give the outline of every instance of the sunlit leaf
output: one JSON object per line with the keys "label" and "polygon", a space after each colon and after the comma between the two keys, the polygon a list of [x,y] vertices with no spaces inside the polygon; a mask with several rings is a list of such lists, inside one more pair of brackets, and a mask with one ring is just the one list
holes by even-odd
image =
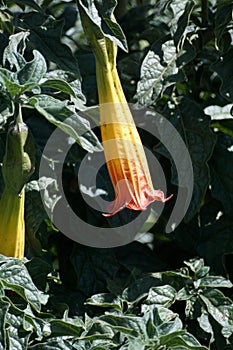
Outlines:
{"label": "sunlit leaf", "polygon": [[100,0],[96,1],[92,1],[88,0],[88,1],[79,0],[78,2],[80,6],[85,12],[93,24],[93,28],[96,27],[98,28],[100,33],[101,33],[108,38],[116,43],[123,50],[127,51],[127,43],[123,32],[120,26],[116,22],[113,18],[113,11],[116,5],[116,0],[110,0],[104,1]]}
{"label": "sunlit leaf", "polygon": [[77,60],[72,53],[71,49],[60,41],[62,30],[64,24],[62,20],[59,21],[54,19],[52,16],[48,16],[43,13],[32,12],[30,13],[24,13],[21,17],[21,25],[25,30],[30,31],[30,40],[33,44],[35,48],[43,54],[45,58],[51,61],[56,63],[59,68],[69,71],[75,74],[79,82],[79,90],[81,96],[81,81],[79,68]]}
{"label": "sunlit leaf", "polygon": [[33,61],[28,62],[18,71],[17,72],[17,79],[20,85],[25,85],[31,83],[39,83],[40,81],[43,77],[47,70],[47,68],[45,60],[43,56],[44,55],[41,55],[39,51],[35,50],[33,51],[34,57]]}
{"label": "sunlit leaf", "polygon": [[39,95],[30,99],[30,104],[34,106],[38,111],[41,114],[50,122],[58,127],[70,136],[77,142],[85,149],[90,152],[97,151],[101,151],[102,147],[98,139],[95,135],[91,129],[88,121],[74,112],[68,105],[68,101],[61,101],[47,95]]}
{"label": "sunlit leaf", "polygon": [[29,274],[24,264],[20,261],[16,259],[8,259],[5,263],[1,264],[0,269],[0,279],[3,284],[5,288],[9,288],[17,293],[31,305],[35,310],[40,311],[41,305],[47,301],[47,298],[40,293],[37,289],[33,283]]}
{"label": "sunlit leaf", "polygon": [[5,49],[3,55],[3,64],[5,65],[8,60],[9,63],[11,68],[15,67],[18,70],[22,68],[26,63],[26,62],[24,58],[20,52],[24,50],[26,46],[26,40],[29,34],[29,32],[20,32],[10,36],[8,45]]}
{"label": "sunlit leaf", "polygon": [[[154,44],[149,51],[146,56],[142,64],[140,74],[141,78],[138,83],[137,87],[137,91],[136,98],[139,103],[143,105],[149,105],[153,103],[159,96],[163,92],[165,88],[174,83],[175,80],[172,80],[170,77],[175,75],[178,71],[176,64],[177,55],[173,40],[169,40],[164,43],[159,42]],[[170,78],[170,81],[167,79]]]}

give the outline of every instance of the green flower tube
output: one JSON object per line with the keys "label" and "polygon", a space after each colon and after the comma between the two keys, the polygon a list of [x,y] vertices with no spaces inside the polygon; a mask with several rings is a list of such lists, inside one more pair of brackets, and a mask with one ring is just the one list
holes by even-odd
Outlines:
{"label": "green flower tube", "polygon": [[15,122],[10,125],[7,135],[6,150],[4,157],[2,170],[4,181],[4,190],[0,202],[0,253],[6,256],[20,259],[24,258],[25,234],[24,207],[25,199],[25,185],[34,170],[34,144],[31,138],[27,125],[21,121],[22,122]]}

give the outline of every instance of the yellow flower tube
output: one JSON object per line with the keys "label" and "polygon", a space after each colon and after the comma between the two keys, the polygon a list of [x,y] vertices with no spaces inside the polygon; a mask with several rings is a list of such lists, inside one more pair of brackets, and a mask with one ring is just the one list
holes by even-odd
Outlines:
{"label": "yellow flower tube", "polygon": [[24,213],[25,190],[23,189],[20,195],[16,195],[11,193],[5,188],[0,201],[0,253],[6,256],[13,257],[20,259],[24,258],[24,250],[25,240],[24,236],[25,232]]}
{"label": "yellow flower tube", "polygon": [[83,26],[91,45],[96,59],[96,73],[100,110],[100,124],[103,146],[108,170],[115,192],[115,199],[108,207],[109,212],[102,215],[109,216],[113,215],[126,207],[133,210],[145,210],[149,204],[156,200],[163,202],[169,200],[172,196],[165,198],[164,193],[160,190],[154,190],[143,146],[122,88],[116,66],[116,62],[117,48],[116,44],[105,37],[100,35],[98,31],[93,30],[93,25],[85,13],[80,10]]}

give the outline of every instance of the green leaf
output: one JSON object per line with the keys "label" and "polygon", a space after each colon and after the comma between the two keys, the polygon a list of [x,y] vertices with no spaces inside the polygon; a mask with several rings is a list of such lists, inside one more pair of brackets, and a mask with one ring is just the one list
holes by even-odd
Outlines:
{"label": "green leaf", "polygon": [[137,299],[141,299],[148,295],[150,288],[159,286],[162,284],[161,279],[161,274],[157,273],[159,274],[146,274],[132,282],[129,287],[128,287],[124,290],[122,294],[122,298],[126,300],[131,302],[137,300]]}
{"label": "green leaf", "polygon": [[223,97],[227,100],[231,102],[233,101],[233,82],[231,78],[233,75],[233,67],[232,63],[233,59],[233,48],[230,48],[229,51],[220,58],[217,63],[213,64],[211,67],[212,70],[218,74],[222,82],[220,89],[220,92]]}
{"label": "green leaf", "polygon": [[202,228],[201,233],[201,238],[198,244],[197,249],[198,254],[202,256],[205,260],[216,272],[220,274],[225,274],[225,270],[223,264],[223,256],[227,254],[231,254],[233,250],[232,232],[232,228],[233,222],[228,218],[224,217],[220,217],[219,219]]}
{"label": "green leaf", "polygon": [[196,274],[198,274],[198,273],[204,266],[204,261],[203,259],[199,259],[195,258],[197,259],[191,259],[188,261],[184,261],[185,265],[187,265],[191,270],[192,271]]}
{"label": "green leaf", "polygon": [[124,334],[131,335],[137,337],[141,335],[146,334],[146,328],[142,318],[135,316],[128,316],[120,315],[122,316],[114,315],[105,315],[100,317],[100,320],[106,322],[112,329],[123,333]]}
{"label": "green leaf", "polygon": [[48,274],[52,272],[52,266],[48,262],[41,258],[37,257],[33,257],[32,259],[27,262],[26,266],[33,281],[37,287],[41,290],[45,290],[46,287]]}
{"label": "green leaf", "polygon": [[85,13],[85,15],[91,20],[93,28],[93,30],[98,32],[99,28],[99,33],[103,35],[107,38],[116,43],[122,50],[127,51],[128,49],[126,39],[122,30],[118,23],[113,19],[113,12],[116,6],[116,0],[93,0],[95,1],[88,0],[86,1],[82,0],[78,0],[79,5]]}
{"label": "green leaf", "polygon": [[[204,109],[205,113],[206,114],[210,116],[212,121],[228,119],[231,117],[231,111],[233,107],[233,105],[232,104],[228,104],[224,106],[212,105],[209,106]],[[233,118],[232,119],[233,121]]]}
{"label": "green leaf", "polygon": [[55,319],[50,321],[51,335],[53,337],[71,336],[76,337],[80,336],[80,335],[83,330],[83,326],[79,325],[80,324],[75,325],[74,323],[70,323],[63,320],[62,320]]}
{"label": "green leaf", "polygon": [[48,336],[49,333],[48,328],[48,322],[45,320],[43,320],[43,315],[42,318],[34,316],[31,309],[27,306],[23,313],[23,320],[22,325],[23,329],[27,332],[30,332],[34,337],[36,334],[36,339],[39,341]]}
{"label": "green leaf", "polygon": [[[3,160],[3,159],[5,152],[5,140],[2,139],[4,138],[0,138],[0,162],[4,161]],[[0,167],[0,196],[2,196],[2,194],[4,186],[4,182],[2,172],[2,167]]]}
{"label": "green leaf", "polygon": [[106,249],[99,249],[88,247],[81,246],[83,247],[76,246],[73,250],[72,255],[70,258],[73,266],[75,270],[77,278],[77,287],[85,296],[89,297],[94,294],[106,291],[106,280],[113,278],[116,274],[118,270],[119,266],[113,251]]}
{"label": "green leaf", "polygon": [[[182,48],[179,52],[176,63],[179,68],[179,73],[184,70],[183,81],[187,81],[187,79],[185,76],[186,70],[186,66],[188,71],[189,70],[189,66],[188,64],[194,60],[197,55],[197,53],[194,44],[192,44],[191,39],[187,38],[189,39],[184,40],[184,42]],[[193,33],[194,39],[195,37],[195,33]],[[189,34],[188,32],[187,35]]]}
{"label": "green leaf", "polygon": [[60,40],[64,23],[63,24],[63,20],[56,20],[51,16],[44,14],[36,12],[31,12],[27,13],[21,14],[20,26],[25,30],[30,31],[30,35],[29,39],[35,48],[42,53],[45,58],[57,64],[59,68],[72,72],[76,75],[80,82],[80,92],[81,90],[81,85],[80,74],[77,59],[73,55],[71,50],[66,44],[62,44]]}
{"label": "green leaf", "polygon": [[106,308],[111,308],[116,309],[120,311],[122,310],[121,301],[120,299],[116,298],[113,294],[107,293],[99,293],[101,294],[96,294],[91,297],[92,298],[87,299],[86,303],[89,305],[91,305]]}
{"label": "green leaf", "polygon": [[32,61],[28,62],[18,71],[17,72],[17,79],[20,85],[24,85],[32,83],[39,83],[40,81],[43,77],[47,70],[47,66],[44,58],[39,51],[35,50],[33,50],[34,59]]}
{"label": "green leaf", "polygon": [[219,135],[217,144],[216,144],[210,164],[211,178],[211,189],[213,197],[221,202],[226,213],[231,215],[233,208],[233,195],[232,191],[233,181],[233,170],[232,166],[233,162],[232,141],[224,136],[220,137]]}
{"label": "green leaf", "polygon": [[0,87],[2,87],[3,92],[4,90],[8,92],[11,96],[12,97],[17,96],[15,95],[20,95],[21,91],[22,91],[22,87],[18,84],[14,73],[12,73],[6,69],[2,68],[0,68]]}
{"label": "green leaf", "polygon": [[178,316],[179,315],[175,313],[171,310],[165,307],[161,306],[158,307],[150,306],[149,307],[150,312],[152,310],[153,315],[154,323],[160,326],[167,323],[174,322],[176,330],[181,329],[182,327],[182,323]]}
{"label": "green leaf", "polygon": [[10,289],[18,294],[33,307],[36,311],[40,311],[41,305],[47,302],[46,297],[41,292],[37,290],[24,264],[20,261],[12,258],[13,259],[7,259],[4,263],[0,265],[0,279],[4,285],[5,289]]}
{"label": "green leaf", "polygon": [[197,318],[199,325],[205,332],[210,334],[211,336],[210,340],[210,344],[214,342],[214,331],[212,325],[211,325],[208,312],[203,308],[202,308],[200,317]]}
{"label": "green leaf", "polygon": [[[153,234],[140,234],[135,237],[135,241],[128,245],[120,247],[117,252],[117,257],[121,264],[125,268],[133,273],[134,270],[140,271],[146,273],[153,271],[153,266],[157,266],[156,271],[162,271],[168,268],[168,266],[165,261],[161,261],[151,250],[146,243],[153,240]],[[142,257],[142,259],[138,259],[138,255]],[[139,242],[138,240],[143,241]],[[125,284],[123,288],[126,286]]]}
{"label": "green leaf", "polygon": [[188,299],[188,301],[192,298],[192,294],[189,291],[187,287],[184,287],[180,289],[177,294],[177,298],[175,299],[183,301],[185,300],[186,302]]}
{"label": "green leaf", "polygon": [[[44,204],[45,204],[50,213],[51,217],[53,212],[54,207],[60,198],[58,194],[57,183],[54,178],[46,177],[42,177],[38,180],[34,180],[29,182],[26,186],[26,191],[28,195],[28,199],[26,199],[26,214],[29,226],[35,233],[41,223],[47,216],[44,208]],[[43,204],[42,202],[40,197],[43,197]]]}
{"label": "green leaf", "polygon": [[15,349],[19,350],[23,350],[27,349],[28,342],[30,334],[31,333],[27,333],[20,329],[23,322],[23,314],[20,312],[15,308],[11,308],[7,314],[6,317],[6,321],[8,325],[5,330],[7,335],[9,347],[6,347],[10,350],[14,350]]}
{"label": "green leaf", "polygon": [[174,83],[174,80],[172,81],[171,77],[178,73],[178,70],[176,66],[176,62],[177,56],[176,49],[172,40],[164,42],[164,38],[155,43],[150,49],[142,63],[140,77],[137,87],[137,91],[136,98],[141,105],[148,106],[152,104],[168,86]]}
{"label": "green leaf", "polygon": [[[41,11],[41,9],[39,5],[33,0],[14,0],[13,3],[15,3],[22,7],[23,9],[25,6],[25,5],[29,6],[34,9],[38,11]],[[11,1],[12,0],[8,1],[11,2]]]}
{"label": "green leaf", "polygon": [[67,341],[59,337],[60,338],[50,340],[46,340],[46,342],[42,342],[37,344],[38,345],[33,345],[28,347],[28,350],[72,350],[74,349],[72,344],[71,344]]}
{"label": "green leaf", "polygon": [[7,61],[9,62],[10,66],[11,69],[16,68],[16,70],[20,70],[26,63],[25,59],[23,57],[21,53],[20,55],[20,51],[24,51],[24,50],[26,46],[26,41],[28,37],[29,33],[30,32],[20,32],[15,34],[14,34],[9,37],[9,43],[7,47],[5,49],[3,55],[3,64],[5,65]]}
{"label": "green leaf", "polygon": [[40,91],[35,82],[30,82],[23,84],[25,85],[20,85],[18,80],[17,73],[12,73],[6,69],[2,68],[0,68],[0,88],[2,84],[3,92],[7,91],[11,96],[13,98],[18,95],[19,96],[25,92],[25,91],[29,91],[34,89],[36,92],[40,92]]}
{"label": "green leaf", "polygon": [[146,304],[161,305],[168,307],[172,305],[174,303],[176,296],[176,290],[172,287],[168,285],[162,285],[164,286],[153,287],[150,289],[147,297],[145,301]]}
{"label": "green leaf", "polygon": [[169,284],[174,288],[177,290],[179,290],[184,287],[187,283],[190,283],[191,279],[189,272],[186,268],[183,268],[177,271],[166,271],[162,273],[162,280],[164,284]]}
{"label": "green leaf", "polygon": [[233,106],[232,104],[229,104],[222,107],[217,105],[209,106],[205,109],[205,113],[210,115],[212,121],[211,125],[213,129],[216,129],[227,135],[232,136],[233,136],[233,119],[231,115],[231,111]]}
{"label": "green leaf", "polygon": [[232,12],[233,8],[232,1],[230,0],[225,0],[223,1],[217,1],[217,9],[215,15],[215,22],[214,20],[215,29],[214,27],[215,34],[217,41],[216,43],[218,48],[222,49],[222,40],[228,29],[228,25],[232,20]]}
{"label": "green leaf", "polygon": [[12,100],[5,94],[1,94],[0,92],[0,129],[6,124],[7,120],[7,118],[13,115],[13,107]]}
{"label": "green leaf", "polygon": [[232,137],[233,137],[233,119],[228,119],[224,120],[220,120],[212,123],[211,125],[213,129],[216,129],[221,132]]}
{"label": "green leaf", "polygon": [[205,305],[209,314],[224,328],[224,332],[222,332],[225,337],[228,338],[233,334],[233,310],[232,301],[224,296],[221,292],[215,289],[214,289],[206,291],[203,295],[200,295],[200,298]]}
{"label": "green leaf", "polygon": [[166,345],[166,346],[175,350],[183,350],[187,349],[194,350],[208,350],[205,346],[201,346],[201,345],[193,335],[187,332],[182,331],[180,332],[175,332],[171,334],[168,336],[161,337],[160,340],[161,345]]}
{"label": "green leaf", "polygon": [[182,323],[180,319],[177,314],[173,313],[170,309],[168,309],[165,307],[161,306],[155,307],[151,305],[150,305],[148,310],[146,310],[146,305],[143,305],[142,310],[144,311],[145,315],[143,318],[147,320],[147,330],[148,328],[149,321],[154,327],[154,335],[153,332],[150,334],[150,338],[163,337],[165,334],[168,338],[170,336],[169,335],[182,329]]}
{"label": "green leaf", "polygon": [[[49,212],[52,219],[53,215],[53,210],[55,205],[59,201],[60,197],[58,193],[57,183],[55,179],[44,177],[42,177],[38,180],[33,180],[26,184],[26,192],[25,215],[25,227],[28,251],[26,252],[30,255],[42,256],[42,254],[40,241],[37,239],[36,233],[42,223],[47,217],[47,212]],[[44,266],[44,271],[45,273],[48,267],[42,263]],[[45,211],[44,203],[47,206]]]}
{"label": "green leaf", "polygon": [[[72,71],[68,71],[57,69],[50,71],[45,74],[45,78],[53,83],[54,80],[58,80],[58,81],[60,85],[60,81],[62,81],[68,84],[69,88],[62,83],[61,88],[62,91],[70,93],[72,96],[74,92],[75,94],[76,100],[79,99],[80,104],[77,108],[81,110],[85,109],[84,108],[83,104],[85,103],[85,99],[83,95],[80,82],[80,78],[79,77],[78,79],[76,74],[71,72]],[[70,91],[70,87],[72,89],[72,93],[67,90],[69,89]],[[58,87],[57,85],[56,83],[56,87]],[[45,84],[46,82],[46,80],[45,79]]]}
{"label": "green leaf", "polygon": [[91,322],[86,322],[85,327],[87,331],[84,331],[79,339],[80,341],[83,340],[90,342],[91,340],[94,344],[96,340],[97,341],[105,339],[112,339],[114,335],[114,332],[110,326],[106,325],[106,323],[98,319],[93,319],[95,320],[91,320]]}
{"label": "green leaf", "polygon": [[29,102],[37,111],[45,117],[48,121],[57,126],[67,134],[73,138],[77,142],[86,150],[90,152],[97,151],[102,151],[102,147],[100,143],[94,133],[91,129],[88,121],[80,116],[68,106],[68,101],[61,101],[50,96],[46,95],[39,95],[35,97],[32,97]]}
{"label": "green leaf", "polygon": [[26,247],[28,248],[27,253],[34,255],[39,256],[42,254],[41,249],[41,245],[37,237],[36,238],[36,233],[40,225],[47,216],[41,201],[40,195],[41,194],[37,193],[28,192],[27,197],[26,195],[25,216],[25,232],[28,246]]}
{"label": "green leaf", "polygon": [[0,300],[0,350],[5,350],[6,348],[6,330],[5,332],[6,324],[6,316],[10,306],[9,302],[5,301],[1,299]]}
{"label": "green leaf", "polygon": [[[208,266],[204,266],[204,260],[202,259],[194,258],[196,259],[191,259],[187,261],[184,261],[185,265],[187,265],[190,269],[195,275],[195,279],[196,280],[197,277],[198,279],[197,283],[198,282],[200,282],[200,279],[207,277],[208,279],[208,276],[207,276],[210,270],[210,267]],[[195,283],[197,281],[195,281],[193,282]]]}
{"label": "green leaf", "polygon": [[147,345],[147,342],[144,340],[138,338],[134,339],[136,338],[130,338],[128,342],[126,343],[128,344],[126,344],[121,347],[120,346],[120,350],[144,350],[146,345]]}
{"label": "green leaf", "polygon": [[[208,266],[204,266],[204,260],[201,258],[195,258],[187,261],[184,261],[185,265],[187,265],[190,269],[195,275],[195,280],[196,278],[200,279],[205,278],[208,273],[209,273],[210,267]],[[200,281],[199,279],[198,281]]]}
{"label": "green leaf", "polygon": [[225,278],[221,276],[206,276],[202,278],[201,278],[199,286],[201,288],[209,287],[210,288],[232,288],[233,286],[231,282]]}
{"label": "green leaf", "polygon": [[[9,12],[4,3],[4,0],[0,0],[0,5],[2,5],[0,9],[0,14],[1,20],[0,24],[2,29],[1,32],[5,34],[4,35],[0,34],[0,47],[2,50],[3,53],[3,50],[7,44],[8,40],[6,40],[7,36],[7,33],[12,33],[14,29],[13,28],[13,24],[12,22],[13,16],[11,12]],[[3,47],[2,45],[3,43]]]}
{"label": "green leaf", "polygon": [[169,3],[173,13],[173,17],[171,21],[171,29],[174,39],[176,46],[180,46],[182,47],[182,43],[180,44],[180,42],[184,41],[183,35],[186,29],[188,24],[195,5],[195,2],[191,0],[173,0],[173,1]]}
{"label": "green leaf", "polygon": [[70,84],[63,80],[59,79],[47,79],[46,81],[40,84],[40,87],[45,87],[50,88],[64,92],[69,95],[76,97],[75,91],[72,88]]}
{"label": "green leaf", "polygon": [[[203,112],[202,108],[193,100],[187,97],[182,99],[179,105],[175,106],[166,107],[163,113],[171,121],[178,131],[183,139],[189,152],[192,161],[194,180],[193,196],[187,212],[185,216],[185,220],[188,221],[193,217],[200,208],[207,189],[210,183],[210,173],[208,163],[213,151],[216,140],[216,137],[210,128],[210,122],[208,117]],[[178,186],[177,171],[173,164],[172,167],[172,183]],[[170,156],[164,147],[158,147],[154,149],[172,160]],[[187,169],[181,169],[178,170],[180,174]]]}

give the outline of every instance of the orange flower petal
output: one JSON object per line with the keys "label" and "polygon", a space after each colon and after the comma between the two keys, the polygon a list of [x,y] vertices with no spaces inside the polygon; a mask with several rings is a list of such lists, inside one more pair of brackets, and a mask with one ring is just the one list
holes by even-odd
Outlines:
{"label": "orange flower petal", "polygon": [[[111,216],[115,214],[126,207],[126,208],[134,210],[146,210],[149,204],[150,204],[156,200],[157,201],[165,202],[170,199],[174,195],[172,195],[167,198],[165,198],[163,191],[159,190],[154,190],[148,183],[145,175],[142,169],[140,169],[131,173],[129,170],[129,166],[130,162],[125,160],[116,159],[118,160],[112,160],[107,163],[109,171],[115,191],[115,199],[108,207],[108,213],[103,213],[103,216]],[[117,174],[113,171],[114,165],[117,166]],[[136,165],[131,162],[132,167],[135,171]],[[132,183],[132,177],[134,180],[134,186]],[[121,165],[119,170],[119,164]],[[117,179],[117,175],[118,173],[118,181]]]}

